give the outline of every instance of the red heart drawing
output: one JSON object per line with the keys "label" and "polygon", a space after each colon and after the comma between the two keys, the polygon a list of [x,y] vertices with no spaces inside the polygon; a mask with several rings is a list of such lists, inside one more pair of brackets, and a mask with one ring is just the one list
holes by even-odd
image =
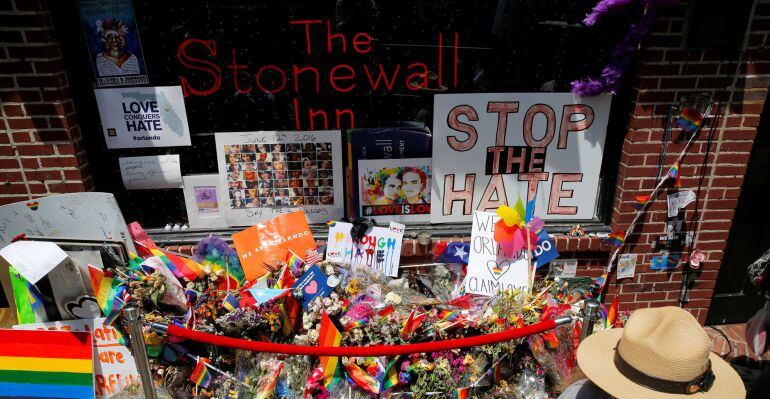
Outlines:
{"label": "red heart drawing", "polygon": [[306,294],[314,294],[316,293],[318,289],[318,285],[316,281],[312,281],[308,284],[307,284],[304,290]]}

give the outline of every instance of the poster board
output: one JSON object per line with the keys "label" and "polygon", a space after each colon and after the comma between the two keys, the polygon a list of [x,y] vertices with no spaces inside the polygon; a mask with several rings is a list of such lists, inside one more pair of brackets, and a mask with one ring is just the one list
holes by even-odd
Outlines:
{"label": "poster board", "polygon": [[26,324],[12,326],[17,330],[50,330],[91,332],[93,337],[94,377],[95,399],[107,399],[117,394],[130,383],[141,383],[141,379],[137,370],[136,364],[132,354],[126,346],[120,343],[121,333],[116,329],[104,324],[104,317],[94,319],[88,319]]}
{"label": "poster board", "polygon": [[358,160],[358,186],[361,191],[358,197],[359,201],[359,214],[373,219],[380,223],[387,223],[391,221],[402,222],[428,222],[430,217],[431,158],[413,158],[409,159]]}
{"label": "poster board", "polygon": [[341,131],[315,131],[303,132],[281,131],[258,131],[260,132],[215,133],[220,190],[226,194],[225,219],[229,226],[246,226],[270,219],[278,215],[298,210],[304,210],[310,223],[321,223],[342,217],[344,208],[341,136]]}
{"label": "poster board", "polygon": [[130,237],[123,216],[113,195],[109,193],[83,192],[78,193],[53,195],[32,200],[0,206],[0,247],[8,245],[14,237],[20,234],[39,237],[97,241],[110,240],[123,242],[129,251],[136,252],[133,242]]}
{"label": "poster board", "polygon": [[329,228],[326,251],[326,259],[333,262],[349,265],[354,269],[360,267],[368,267],[379,271],[390,277],[398,277],[398,273],[405,226],[392,221],[387,227],[371,227],[361,240],[354,240],[351,234],[352,224],[343,222],[334,222]]}
{"label": "poster board", "polygon": [[606,94],[583,99],[570,93],[485,93],[481,94],[441,94],[434,96],[433,178],[431,217],[431,223],[471,222],[473,210],[483,211],[496,209],[501,205],[512,205],[520,195],[527,202],[535,197],[535,215],[544,220],[589,220],[595,217],[602,157],[612,95]]}
{"label": "poster board", "polygon": [[94,89],[106,145],[108,149],[191,146],[189,126],[181,86],[157,86],[155,87],[139,87],[100,89]]}

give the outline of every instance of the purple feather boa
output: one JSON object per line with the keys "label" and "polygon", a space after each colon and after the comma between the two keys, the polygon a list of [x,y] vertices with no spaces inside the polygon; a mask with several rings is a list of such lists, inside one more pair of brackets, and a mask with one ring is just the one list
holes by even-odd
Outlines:
{"label": "purple feather boa", "polygon": [[624,72],[633,62],[637,50],[644,36],[649,32],[658,16],[658,10],[663,7],[679,4],[682,0],[601,0],[585,18],[584,23],[589,26],[594,25],[604,17],[637,2],[641,2],[647,6],[647,11],[638,23],[634,24],[621,42],[613,49],[608,64],[604,67],[600,76],[572,82],[572,92],[581,96],[596,96],[603,93],[610,93],[615,94],[621,83],[621,79]]}

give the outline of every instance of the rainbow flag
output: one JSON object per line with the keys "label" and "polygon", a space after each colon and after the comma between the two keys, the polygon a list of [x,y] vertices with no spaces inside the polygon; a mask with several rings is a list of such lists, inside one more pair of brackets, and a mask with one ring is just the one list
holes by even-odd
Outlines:
{"label": "rainbow flag", "polygon": [[704,115],[696,109],[692,108],[685,108],[675,120],[675,124],[684,130],[688,132],[693,132],[697,130],[701,126],[704,119]]}
{"label": "rainbow flag", "polygon": [[679,172],[680,166],[680,164],[678,160],[669,170],[667,173],[668,176],[674,179],[675,179],[674,186],[674,187],[679,188],[681,187],[681,177]]}
{"label": "rainbow flag", "polygon": [[194,281],[204,276],[202,268],[198,263],[190,259],[181,257],[160,249],[150,249],[150,252],[155,256],[159,257],[174,275],[179,279],[184,279],[188,281]]}
{"label": "rainbow flag", "polygon": [[380,385],[379,381],[358,366],[354,361],[350,361],[346,367],[346,371],[349,378],[364,391],[376,396],[380,394]]}
{"label": "rainbow flag", "polygon": [[290,271],[293,271],[299,269],[303,267],[305,263],[294,251],[290,250],[289,250],[287,254],[287,264]]}
{"label": "rainbow flag", "polygon": [[631,205],[633,206],[635,210],[639,211],[643,209],[647,203],[649,201],[650,197],[649,195],[637,195],[639,196],[635,196],[635,202]]}
{"label": "rainbow flag", "polygon": [[607,313],[607,316],[605,322],[605,329],[609,329],[613,327],[618,315],[619,298],[616,294],[610,308]]}
{"label": "rainbow flag", "polygon": [[212,378],[211,374],[206,365],[210,361],[206,358],[198,357],[196,366],[191,374],[189,379],[198,387],[207,388],[210,383]]}
{"label": "rainbow flag", "polygon": [[94,382],[92,348],[92,336],[90,332],[73,332],[38,330],[0,330],[0,373],[0,397],[35,398],[94,398]]}
{"label": "rainbow flag", "polygon": [[401,356],[394,356],[390,361],[387,367],[382,381],[381,382],[381,391],[385,391],[391,389],[399,384],[398,374],[398,370],[396,366],[396,363]]}
{"label": "rainbow flag", "polygon": [[624,241],[625,237],[625,231],[619,230],[616,231],[614,231],[607,237],[606,242],[606,243],[614,247],[618,247],[622,245]]}
{"label": "rainbow flag", "polygon": [[[342,335],[327,314],[323,312],[318,338],[319,346],[330,347],[337,347],[341,345]],[[324,385],[329,391],[342,379],[341,370],[339,366],[339,357],[333,357],[319,356],[321,366],[324,371]]]}
{"label": "rainbow flag", "polygon": [[453,395],[453,399],[467,399],[469,394],[469,387],[465,387],[461,388],[458,388],[454,390]]}
{"label": "rainbow flag", "polygon": [[121,285],[121,281],[113,277],[107,276],[103,270],[92,265],[88,264],[89,273],[95,297],[105,316],[110,315],[114,308],[114,302],[117,296],[118,287]]}

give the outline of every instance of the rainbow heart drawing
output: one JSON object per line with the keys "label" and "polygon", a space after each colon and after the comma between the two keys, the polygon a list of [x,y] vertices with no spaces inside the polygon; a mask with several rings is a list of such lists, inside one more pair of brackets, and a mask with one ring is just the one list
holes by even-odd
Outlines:
{"label": "rainbow heart drawing", "polygon": [[487,267],[490,272],[492,276],[496,281],[509,270],[511,265],[509,261],[504,260],[499,263],[493,260],[489,260],[487,263]]}

